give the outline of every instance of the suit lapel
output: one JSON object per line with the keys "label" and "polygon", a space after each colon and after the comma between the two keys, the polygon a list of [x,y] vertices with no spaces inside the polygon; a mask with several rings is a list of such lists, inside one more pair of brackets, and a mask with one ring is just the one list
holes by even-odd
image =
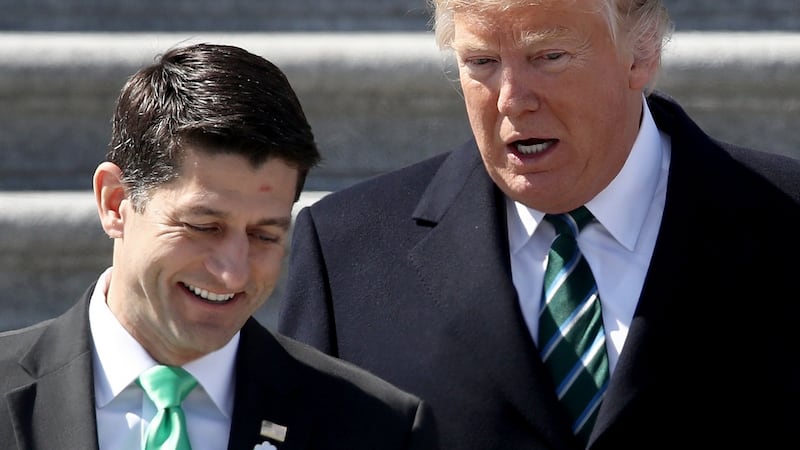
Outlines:
{"label": "suit lapel", "polygon": [[303,406],[291,401],[298,387],[302,385],[303,375],[298,369],[298,365],[286,352],[272,334],[251,318],[243,327],[237,356],[235,400],[228,450],[252,450],[255,445],[265,440],[261,433],[262,422],[266,421],[289,428],[285,443],[270,441],[280,450],[307,448],[305,433],[291,432],[298,428],[291,425],[302,423]]}
{"label": "suit lapel", "polygon": [[474,142],[452,153],[444,163],[423,196],[414,214],[414,218],[435,224],[428,235],[409,251],[408,256],[424,286],[428,288],[429,302],[442,310],[442,317],[449,317],[449,327],[453,335],[475,354],[475,358],[511,404],[556,448],[568,446],[569,430],[566,421],[554,427],[554,417],[559,417],[557,401],[519,308],[516,290],[511,279],[504,201],[503,196],[486,173]]}
{"label": "suit lapel", "polygon": [[46,327],[37,341],[21,359],[20,364],[31,377],[32,381],[5,393],[20,448],[29,450],[55,448],[98,449],[94,403],[92,361],[88,322],[88,296],[62,316],[54,320]]}

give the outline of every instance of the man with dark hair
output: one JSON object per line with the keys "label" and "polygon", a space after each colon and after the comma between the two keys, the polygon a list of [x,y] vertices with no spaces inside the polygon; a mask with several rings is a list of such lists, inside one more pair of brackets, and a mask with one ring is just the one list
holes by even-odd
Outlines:
{"label": "man with dark hair", "polygon": [[107,159],[96,168],[92,183],[102,227],[114,241],[113,263],[72,309],[56,319],[0,335],[0,438],[3,449],[242,449],[265,448],[312,449],[433,449],[431,416],[423,402],[360,369],[265,329],[252,316],[272,291],[280,275],[293,204],[301,192],[306,174],[321,158],[300,103],[282,71],[265,59],[233,46],[200,44],[173,49],[129,78],[118,98]]}

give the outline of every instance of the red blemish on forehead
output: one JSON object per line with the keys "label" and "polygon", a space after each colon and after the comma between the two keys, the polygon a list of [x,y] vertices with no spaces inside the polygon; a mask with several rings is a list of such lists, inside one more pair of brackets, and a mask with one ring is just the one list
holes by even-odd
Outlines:
{"label": "red blemish on forehead", "polygon": [[272,188],[271,186],[267,184],[264,184],[260,186],[258,190],[260,192],[269,192],[273,189]]}

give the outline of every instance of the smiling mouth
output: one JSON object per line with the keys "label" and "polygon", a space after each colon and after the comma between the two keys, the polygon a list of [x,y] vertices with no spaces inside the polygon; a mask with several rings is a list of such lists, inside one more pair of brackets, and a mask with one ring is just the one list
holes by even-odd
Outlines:
{"label": "smiling mouth", "polygon": [[535,139],[530,139],[514,142],[512,145],[516,150],[519,153],[523,155],[534,155],[545,151],[558,142],[554,139],[549,140]]}
{"label": "smiling mouth", "polygon": [[214,303],[223,303],[228,301],[232,299],[236,294],[232,293],[221,294],[212,292],[201,288],[182,283],[187,289],[198,297],[206,301]]}

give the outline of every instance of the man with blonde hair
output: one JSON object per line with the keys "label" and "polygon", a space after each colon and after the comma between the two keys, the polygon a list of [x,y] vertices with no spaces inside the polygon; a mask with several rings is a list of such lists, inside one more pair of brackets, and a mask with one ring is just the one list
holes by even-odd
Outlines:
{"label": "man with blonde hair", "polygon": [[364,367],[431,402],[444,448],[457,450],[715,448],[784,448],[795,445],[800,399],[800,369],[795,356],[800,342],[792,324],[798,315],[796,258],[800,251],[800,163],[796,160],[720,142],[706,135],[671,98],[654,90],[663,46],[672,31],[667,11],[659,0],[434,0],[435,37],[441,47],[454,53],[473,138],[454,150],[330,195],[299,213],[295,226],[288,282],[279,327],[283,332]]}

